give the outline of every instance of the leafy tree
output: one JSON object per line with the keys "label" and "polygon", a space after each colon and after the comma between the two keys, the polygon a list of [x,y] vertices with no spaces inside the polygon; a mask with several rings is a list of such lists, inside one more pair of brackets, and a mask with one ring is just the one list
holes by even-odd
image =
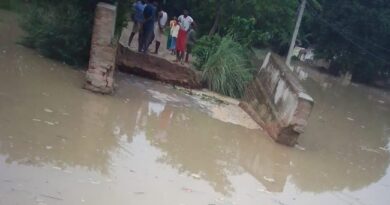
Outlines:
{"label": "leafy tree", "polygon": [[[69,0],[65,1],[47,0],[32,0],[28,5],[26,10],[22,13],[21,27],[26,31],[26,35],[23,40],[23,44],[36,49],[46,56],[52,58],[65,62],[72,65],[86,65],[88,61],[89,57],[90,46],[95,8],[99,0]],[[112,3],[118,4],[117,15],[117,33],[123,25],[126,20],[129,0],[106,0],[102,2]]]}
{"label": "leafy tree", "polygon": [[[240,39],[246,38],[247,40],[251,39],[255,46],[266,47],[271,47],[275,50],[283,54],[287,51],[294,23],[297,5],[297,0],[207,0],[166,0],[166,4],[170,15],[179,15],[182,9],[189,9],[198,26],[200,34],[209,35],[218,34],[222,36],[229,34],[233,29],[236,34],[240,33],[249,35],[245,37],[241,34]],[[246,26],[238,25],[243,22]]]}
{"label": "leafy tree", "polygon": [[390,54],[390,6],[386,0],[377,0],[373,1],[359,0],[321,0],[322,10],[318,10],[309,4],[304,28],[303,35],[310,36],[309,41],[316,50],[317,56],[332,60],[331,72],[335,74],[344,73],[348,71],[352,73],[353,80],[358,82],[369,83],[379,80],[387,80],[390,76],[390,62],[389,58]]}

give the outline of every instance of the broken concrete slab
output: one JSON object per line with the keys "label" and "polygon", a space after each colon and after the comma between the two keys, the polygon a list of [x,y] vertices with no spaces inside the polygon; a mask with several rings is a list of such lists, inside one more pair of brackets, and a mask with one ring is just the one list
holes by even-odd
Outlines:
{"label": "broken concrete slab", "polygon": [[200,72],[192,69],[185,65],[183,65],[169,61],[166,59],[155,55],[143,54],[129,48],[120,43],[119,42],[116,62],[119,70],[129,73],[172,84],[194,89],[202,87],[201,82],[201,76]]}
{"label": "broken concrete slab", "polygon": [[294,146],[297,142],[299,135],[304,132],[310,114],[314,103],[313,99],[306,92],[298,80],[291,71],[284,63],[279,55],[272,53],[268,53],[255,78],[246,89],[245,93],[240,105],[259,125],[263,127],[274,140],[279,143],[290,146]]}

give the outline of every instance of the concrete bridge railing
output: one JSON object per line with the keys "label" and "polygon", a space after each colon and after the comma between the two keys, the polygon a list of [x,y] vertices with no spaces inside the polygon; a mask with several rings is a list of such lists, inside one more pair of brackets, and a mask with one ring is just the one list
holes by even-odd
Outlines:
{"label": "concrete bridge railing", "polygon": [[285,145],[292,146],[296,144],[300,134],[303,133],[305,128],[314,103],[313,99],[308,95],[292,72],[285,64],[281,57],[272,53],[268,53],[255,78],[246,89],[245,94],[240,105],[256,122],[262,126],[273,139],[277,142]]}

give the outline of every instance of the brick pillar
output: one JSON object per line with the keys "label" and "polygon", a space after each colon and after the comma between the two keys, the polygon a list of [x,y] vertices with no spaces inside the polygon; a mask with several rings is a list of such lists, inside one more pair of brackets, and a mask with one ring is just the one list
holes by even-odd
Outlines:
{"label": "brick pillar", "polygon": [[96,8],[94,24],[92,36],[89,65],[88,69],[86,73],[86,82],[84,88],[92,91],[101,93],[105,94],[109,94],[113,92],[113,76],[115,68],[115,61],[116,49],[113,45],[112,42],[114,35],[116,16],[116,7],[112,5],[105,3],[99,3]]}

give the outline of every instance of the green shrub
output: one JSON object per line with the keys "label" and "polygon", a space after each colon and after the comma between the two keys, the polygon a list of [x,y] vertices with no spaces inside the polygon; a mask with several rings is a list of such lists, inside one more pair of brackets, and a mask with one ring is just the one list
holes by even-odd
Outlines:
{"label": "green shrub", "polygon": [[268,41],[271,39],[271,35],[267,32],[263,32],[256,28],[256,19],[252,17],[253,18],[245,18],[237,16],[236,16],[232,18],[232,22],[227,27],[227,33],[232,36],[234,40],[238,42],[242,45],[246,47],[251,47],[255,45],[263,45]]}
{"label": "green shrub", "polygon": [[244,90],[247,84],[253,77],[251,71],[246,49],[236,42],[229,36],[221,38],[220,43],[211,47],[210,51],[207,52],[208,56],[201,70],[203,70],[202,79],[207,85],[210,90],[229,96],[239,98],[243,95]]}
{"label": "green shrub", "polygon": [[127,23],[129,19],[129,13],[131,12],[132,4],[133,3],[128,0],[118,0],[116,1],[117,5],[117,17],[116,22],[115,35],[120,37],[122,29],[127,26]]}
{"label": "green shrub", "polygon": [[27,34],[21,42],[25,45],[36,49],[39,51],[45,56],[59,60],[72,65],[85,65],[88,61],[92,29],[93,19],[93,13],[82,9],[77,3],[61,2],[54,4],[31,4],[25,12],[22,17],[21,25]]}
{"label": "green shrub", "polygon": [[207,61],[211,55],[215,53],[217,49],[217,46],[220,45],[221,41],[221,37],[217,35],[213,35],[215,36],[204,36],[197,41],[195,46],[193,50],[193,55],[195,56],[196,60],[194,63],[194,65],[198,70],[202,70]]}
{"label": "green shrub", "polygon": [[[26,32],[26,36],[22,40],[23,45],[36,49],[45,56],[51,58],[64,62],[71,65],[78,65],[83,66],[88,64],[95,8],[98,0],[70,0],[64,1],[42,0],[36,0],[29,4],[22,16],[21,25]],[[118,5],[116,27],[116,34],[118,35],[127,21],[127,14],[130,7],[128,0],[104,0],[104,2]]]}

